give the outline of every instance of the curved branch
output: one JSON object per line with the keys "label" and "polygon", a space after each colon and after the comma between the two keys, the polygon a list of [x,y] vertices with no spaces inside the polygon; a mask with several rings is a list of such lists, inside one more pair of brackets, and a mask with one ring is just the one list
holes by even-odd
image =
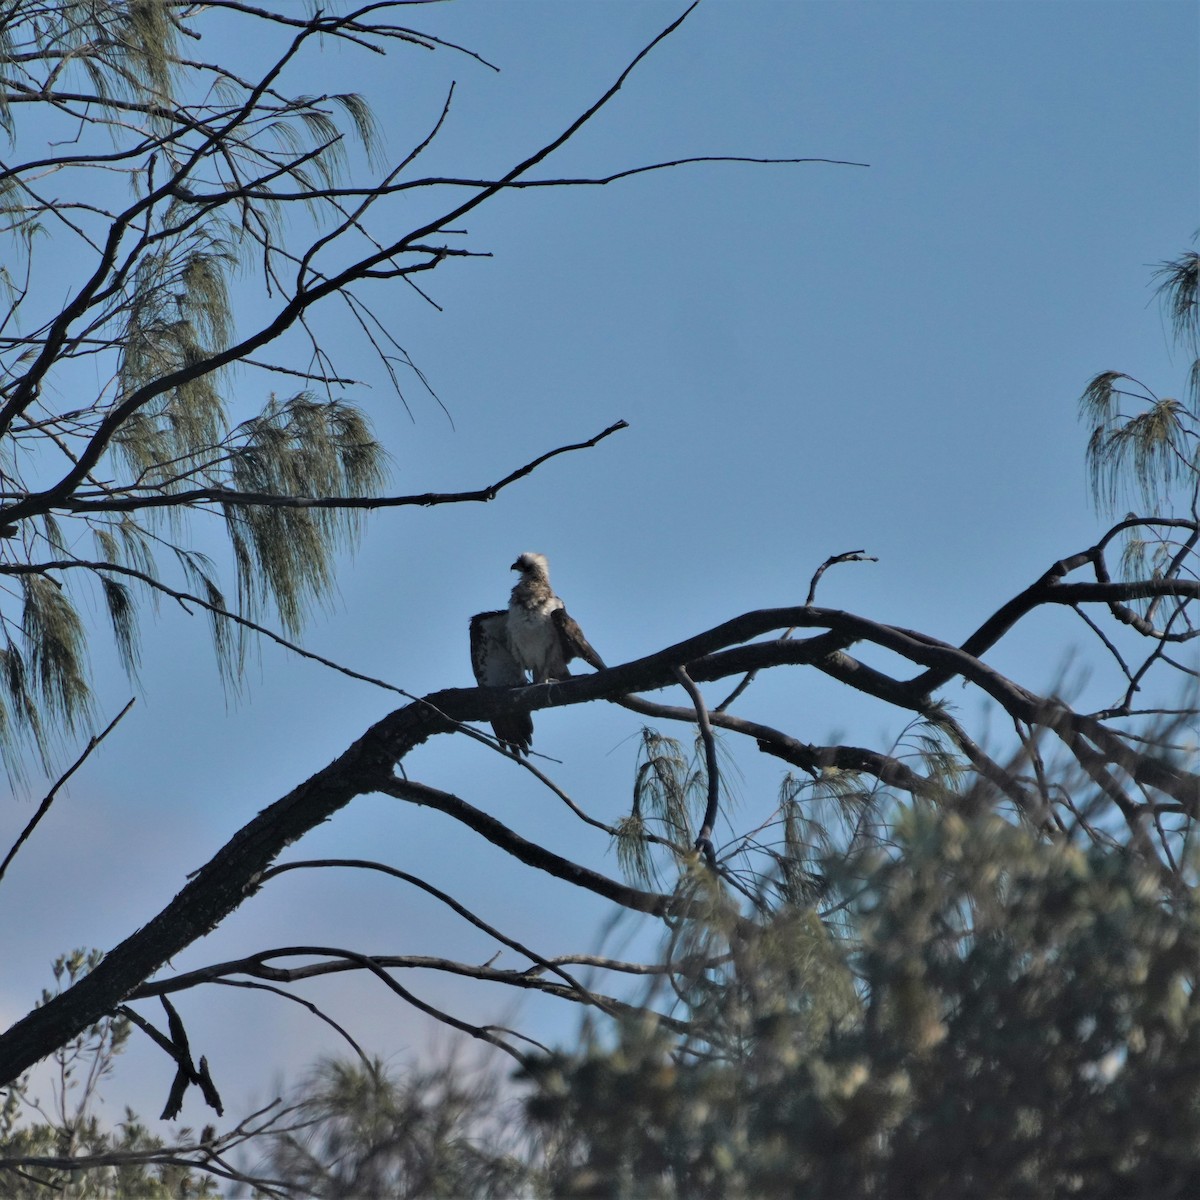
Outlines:
{"label": "curved branch", "polygon": [[[1147,525],[1196,530],[1196,521],[1180,518],[1145,518],[1133,516],[1117,523],[1091,548],[1059,560],[1032,584],[1003,605],[961,644],[961,649],[976,658],[989,649],[1023,617],[1042,604],[1073,605],[1086,602],[1106,603],[1118,618],[1152,636],[1150,626],[1127,609],[1124,615],[1111,606],[1130,600],[1167,596],[1189,599],[1200,597],[1200,585],[1193,581],[1170,578],[1117,582],[1109,580],[1103,565],[1104,551],[1112,540],[1127,529]],[[943,686],[952,676],[940,670],[929,670],[911,682],[915,688],[928,692]],[[1099,580],[1093,584],[1064,584],[1065,576],[1090,562],[1095,566]]]}
{"label": "curved branch", "polygon": [[109,573],[136,579],[154,591],[174,599],[187,611],[187,604],[194,604],[220,619],[229,621],[241,628],[265,637],[291,652],[350,677],[393,692],[410,699],[416,699],[412,694],[397,686],[354,670],[306,649],[270,628],[195,594],[174,589],[146,572],[120,564],[76,559],[72,560],[50,560],[45,562],[0,564],[0,575],[27,575],[78,569]]}
{"label": "curved branch", "polygon": [[[0,1081],[10,1082],[47,1054],[125,1000],[166,961],[212,929],[254,892],[277,854],[361,794],[398,787],[392,766],[432,735],[452,731],[461,720],[487,720],[504,705],[546,708],[567,693],[579,700],[597,698],[596,681],[606,675],[615,695],[628,667],[566,682],[520,689],[453,689],[426,697],[392,713],[370,729],[333,762],[254,817],[197,873],[159,914],[113,949],[87,976],[43,1006],[26,1015],[0,1037]],[[503,826],[456,799],[430,789],[420,794],[421,802],[443,808],[502,843],[508,840]],[[671,899],[627,889],[595,874],[601,894],[619,895],[644,911],[667,911]],[[710,632],[682,647],[719,645],[723,634]],[[769,628],[771,619],[752,614],[749,628]],[[556,859],[553,866],[571,879],[574,865]],[[660,676],[674,678],[665,662],[659,665]],[[727,623],[734,632],[746,626],[745,620]],[[539,849],[523,843],[530,858]]]}
{"label": "curved branch", "polygon": [[0,880],[2,880],[7,869],[21,848],[47,813],[59,790],[84,763],[93,752],[130,710],[135,702],[135,698],[131,698],[113,720],[98,734],[90,738],[84,750],[76,760],[57,780],[40,804],[37,810],[0,864]]}
{"label": "curved branch", "polygon": [[261,981],[216,979],[212,981],[222,986],[262,991],[279,996],[304,1008],[324,1023],[330,1026],[348,1044],[365,1067],[371,1068],[371,1060],[359,1044],[345,1028],[312,1002],[287,990]]}
{"label": "curved branch", "polygon": [[[830,567],[846,562],[877,562],[878,558],[866,554],[865,549],[837,554],[829,557],[819,566],[812,577],[805,602],[805,606],[812,606],[815,602],[816,590],[823,575]],[[750,670],[728,695],[716,707],[713,711],[719,713],[726,710],[741,696],[754,680],[756,672]],[[790,637],[794,629],[789,629],[783,634],[784,638]]]}
{"label": "curved branch", "polygon": [[[937,790],[929,781],[897,758],[862,747],[843,745],[813,745],[789,736],[774,728],[748,719],[714,711],[708,714],[711,725],[753,738],[759,750],[815,776],[827,768],[871,774],[883,783],[914,795],[935,795]],[[626,696],[616,701],[620,706],[649,717],[695,724],[696,714],[692,709],[653,702],[639,696]]]}
{"label": "curved branch", "polygon": [[66,498],[57,508],[76,513],[134,511],[151,508],[181,507],[204,503],[214,503],[231,506],[309,509],[341,509],[370,510],[409,506],[429,507],[446,504],[492,501],[507,486],[527,476],[548,460],[563,454],[593,447],[612,434],[628,427],[628,421],[619,420],[588,440],[559,447],[543,454],[489,486],[461,492],[416,494],[385,497],[363,496],[325,496],[313,497],[237,491],[220,487],[200,488],[162,494],[111,496],[101,499]]}
{"label": "curved branch", "polygon": [[[359,955],[340,949],[301,946],[273,948],[239,959],[212,964],[173,978],[145,985],[129,997],[132,1001],[171,994],[208,984],[236,987],[253,987],[268,990],[304,1004],[322,1018],[328,1020],[316,1007],[284,990],[260,981],[291,983],[368,969],[372,963],[381,970],[433,970],[485,982],[502,984],[596,1007],[615,1015],[652,1017],[677,1033],[689,1030],[687,1023],[572,984],[542,978],[542,968],[499,969],[487,964],[465,963],[441,957],[420,955]],[[321,954],[332,956],[296,967],[275,966],[269,960]],[[619,963],[614,969],[641,974],[665,974],[672,969]],[[233,974],[249,976],[247,980],[232,979]],[[595,959],[593,965],[604,965],[605,960]],[[330,1021],[346,1037],[342,1028]]]}
{"label": "curved branch", "polygon": [[[495,715],[619,698],[631,692],[672,686],[679,665],[696,681],[717,679],[765,665],[807,664],[845,679],[870,695],[889,690],[892,702],[938,716],[937,706],[920,690],[856,663],[842,649],[857,640],[874,643],[930,670],[961,677],[980,687],[1016,719],[1053,730],[1087,768],[1089,754],[1194,809],[1198,777],[1135,751],[1097,720],[1078,716],[1060,701],[1045,699],[1017,685],[961,649],[925,636],[836,610],[802,607],[763,610],[746,614],[643,659],[568,680],[511,689],[447,689],[418,699],[381,719],[330,764],[258,814],[205,864],[159,914],[111,951],[88,975],[0,1035],[0,1083],[8,1082],[121,1003],[170,958],[217,925],[255,891],[277,854],[360,795],[376,790],[444,811],[524,862],[632,908],[661,917],[687,908],[682,899],[630,889],[526,841],[491,817],[450,794],[394,777],[394,765],[430,737],[455,731],[462,722],[491,720]],[[826,630],[812,638],[740,645],[746,639],[791,626]],[[1104,599],[1116,589],[1139,591],[1140,584],[1102,586]]]}
{"label": "curved branch", "polygon": [[465,920],[495,940],[527,958],[538,966],[559,976],[566,985],[584,994],[588,991],[569,974],[551,960],[546,959],[514,939],[509,937],[465,907],[451,896],[418,877],[383,863],[357,859],[325,859],[295,861],[277,865],[264,872],[260,880],[260,886],[272,878],[292,870],[332,867],[344,867],[375,871],[402,880],[436,898]]}
{"label": "curved branch", "polygon": [[333,948],[321,946],[288,947],[287,954],[340,957],[358,965],[372,974],[389,989],[419,1011],[463,1033],[494,1046],[508,1054],[521,1064],[526,1065],[529,1061],[528,1056],[515,1048],[496,1033],[494,1026],[477,1026],[462,1020],[420,999],[393,978],[375,957],[344,948]]}
{"label": "curved branch", "polygon": [[631,887],[578,864],[523,838],[495,818],[454,795],[426,785],[394,777],[380,784],[376,790],[419,805],[434,808],[453,817],[520,861],[635,911],[655,916],[684,915],[690,907],[675,896],[645,891]]}

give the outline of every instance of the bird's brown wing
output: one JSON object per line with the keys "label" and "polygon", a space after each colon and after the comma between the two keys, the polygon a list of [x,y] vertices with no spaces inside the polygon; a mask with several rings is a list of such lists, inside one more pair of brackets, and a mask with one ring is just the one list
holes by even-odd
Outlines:
{"label": "bird's brown wing", "polygon": [[[476,680],[483,687],[522,687],[528,682],[526,674],[512,654],[509,647],[506,629],[507,615],[505,610],[476,614],[470,621],[470,643],[472,666]],[[498,741],[517,754],[530,752],[534,723],[529,713],[515,713],[498,716],[492,720],[492,727]]]}
{"label": "bird's brown wing", "polygon": [[577,622],[566,612],[565,608],[558,608],[552,612],[552,618],[557,631],[565,662],[569,662],[575,657],[581,658],[597,670],[605,669],[605,663],[584,636]]}

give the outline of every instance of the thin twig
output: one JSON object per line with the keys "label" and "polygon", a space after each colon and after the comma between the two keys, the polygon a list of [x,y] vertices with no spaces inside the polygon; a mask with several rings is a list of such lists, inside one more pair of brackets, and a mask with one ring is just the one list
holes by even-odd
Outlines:
{"label": "thin twig", "polygon": [[41,803],[36,813],[26,826],[0,865],[0,881],[22,846],[48,811],[60,789],[81,766],[133,706],[136,698],[131,698],[117,715],[101,733],[92,737],[81,754],[71,766],[55,783]]}
{"label": "thin twig", "polygon": [[826,570],[835,565],[847,562],[877,562],[879,558],[866,554],[865,550],[856,550],[831,556],[817,569],[811,580],[805,604],[811,607],[815,602],[816,590],[819,582]]}
{"label": "thin twig", "polygon": [[506,487],[527,476],[548,460],[563,454],[593,447],[612,434],[629,426],[627,421],[619,420],[588,440],[559,447],[541,455],[491,485],[467,491],[393,496],[322,496],[314,497],[238,491],[221,487],[210,487],[160,494],[153,492],[140,495],[108,496],[102,499],[65,498],[53,507],[72,512],[115,512],[210,503],[239,506],[308,509],[358,509],[369,510],[407,506],[431,507],[436,505],[491,501]]}
{"label": "thin twig", "polygon": [[213,983],[224,986],[265,991],[279,996],[300,1005],[334,1029],[351,1047],[365,1067],[370,1069],[372,1065],[371,1061],[358,1043],[346,1029],[311,1001],[268,983],[254,980],[213,979]]}
{"label": "thin twig", "polygon": [[695,841],[695,848],[701,851],[711,868],[716,869],[716,856],[712,841],[713,832],[719,809],[719,797],[720,779],[715,740],[706,705],[698,688],[688,674],[686,668],[681,665],[675,668],[676,677],[690,697],[695,708],[698,726],[705,747],[707,786],[707,799],[705,815],[700,831]]}
{"label": "thin twig", "polygon": [[[877,557],[866,555],[865,550],[856,550],[831,556],[817,569],[811,580],[805,603],[806,606],[813,606],[815,599],[817,586],[825,571],[832,566],[845,562],[855,561],[878,562]],[[746,674],[726,697],[713,711],[717,713],[725,712],[747,689],[757,675],[757,671],[751,671]],[[794,631],[794,627],[786,630],[780,637],[789,638]]]}
{"label": "thin twig", "polygon": [[451,896],[416,876],[380,862],[358,859],[323,859],[296,861],[275,865],[262,874],[260,883],[291,870],[322,868],[350,868],[376,871],[404,881],[424,891],[452,909],[455,913],[497,941],[527,958],[540,967],[557,975],[570,987],[589,997],[589,992],[566,971],[483,920]]}

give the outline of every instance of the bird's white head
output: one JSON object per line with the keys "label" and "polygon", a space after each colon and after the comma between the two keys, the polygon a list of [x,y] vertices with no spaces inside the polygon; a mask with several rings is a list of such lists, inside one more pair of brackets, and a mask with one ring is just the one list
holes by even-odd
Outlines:
{"label": "bird's white head", "polygon": [[534,552],[525,552],[519,556],[510,569],[518,571],[525,577],[539,576],[548,580],[548,560],[545,555]]}

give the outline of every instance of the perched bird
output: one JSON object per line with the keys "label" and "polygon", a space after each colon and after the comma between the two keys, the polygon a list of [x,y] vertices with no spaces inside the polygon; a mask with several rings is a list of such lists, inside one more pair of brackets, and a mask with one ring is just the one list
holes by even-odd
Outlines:
{"label": "perched bird", "polygon": [[[534,684],[570,678],[567,665],[573,658],[581,658],[599,670],[605,665],[550,587],[546,557],[529,551],[518,558],[511,568],[521,572],[521,578],[512,591],[508,609],[476,614],[470,621],[471,660],[477,682],[482,686],[499,687],[522,686],[529,682],[528,671]],[[496,717],[491,723],[498,741],[516,754],[529,753],[533,729],[532,717],[527,712]]]}
{"label": "perched bird", "polygon": [[[525,672],[514,657],[509,647],[507,632],[507,609],[476,614],[470,621],[470,648],[474,675],[480,686],[499,687],[523,686],[528,682]],[[498,741],[515,754],[529,753],[533,729],[532,716],[527,712],[497,716],[492,722],[492,728]]]}
{"label": "perched bird", "polygon": [[562,601],[550,587],[547,558],[540,553],[525,552],[513,563],[511,569],[520,571],[520,580],[512,590],[507,613],[507,630],[510,650],[518,665],[532,673],[534,683],[565,679],[571,677],[566,665],[575,657],[581,658],[599,670],[606,665],[584,636],[579,626],[567,613]]}

